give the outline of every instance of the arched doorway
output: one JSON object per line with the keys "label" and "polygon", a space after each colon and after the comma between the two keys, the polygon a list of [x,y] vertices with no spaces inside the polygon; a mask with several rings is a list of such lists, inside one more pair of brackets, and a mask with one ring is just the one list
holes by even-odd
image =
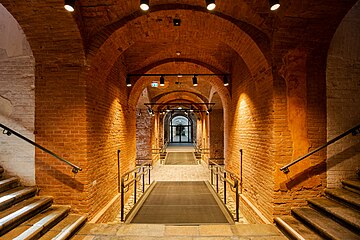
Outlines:
{"label": "arched doorway", "polygon": [[181,116],[177,115],[179,116],[170,117],[169,131],[170,133],[170,143],[191,143],[193,138],[193,125],[192,121],[189,117],[185,116]]}

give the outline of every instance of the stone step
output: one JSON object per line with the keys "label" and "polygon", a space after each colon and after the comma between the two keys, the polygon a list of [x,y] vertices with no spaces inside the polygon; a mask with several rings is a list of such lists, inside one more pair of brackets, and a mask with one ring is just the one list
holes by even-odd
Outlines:
{"label": "stone step", "polygon": [[19,179],[15,177],[11,177],[11,178],[0,180],[0,193],[16,187],[19,186]]}
{"label": "stone step", "polygon": [[310,227],[322,236],[326,238],[337,240],[350,239],[355,240],[360,239],[360,235],[356,234],[340,224],[315,210],[307,207],[303,207],[305,208],[300,208],[292,209],[292,212],[295,217],[304,222]]}
{"label": "stone step", "polygon": [[37,187],[18,187],[7,191],[0,194],[0,211],[10,207],[15,204],[25,199],[30,198],[36,195],[37,191]]}
{"label": "stone step", "polygon": [[0,236],[11,230],[13,228],[19,225],[37,214],[42,211],[48,208],[52,204],[53,200],[51,197],[33,197],[33,198],[25,200],[17,204],[12,207],[0,212]]}
{"label": "stone step", "polygon": [[360,180],[344,180],[343,182],[342,180],[343,187],[348,190],[352,191],[358,194],[360,194]]}
{"label": "stone step", "polygon": [[46,240],[50,239],[55,240],[63,240],[68,239],[76,233],[85,223],[88,217],[84,216],[75,214],[70,214],[65,218],[39,239],[42,240]]}
{"label": "stone step", "polygon": [[312,230],[307,227],[301,222],[292,216],[281,216],[283,217],[278,217],[274,219],[276,224],[278,227],[288,238],[296,240],[303,240],[307,239],[318,240],[324,239],[318,235]]}
{"label": "stone step", "polygon": [[17,227],[13,229],[0,238],[6,239],[21,240],[30,240],[37,239],[43,235],[51,228],[68,215],[70,208],[69,206],[54,206],[54,205],[27,221],[23,223]]}
{"label": "stone step", "polygon": [[325,192],[328,196],[347,205],[351,206],[358,210],[360,210],[360,195],[356,193],[349,191],[345,189],[326,189]]}
{"label": "stone step", "polygon": [[360,212],[357,211],[344,205],[332,200],[324,198],[320,198],[316,199],[312,199],[307,201],[315,208],[321,211],[322,211],[344,225],[348,226],[354,230],[360,232]]}

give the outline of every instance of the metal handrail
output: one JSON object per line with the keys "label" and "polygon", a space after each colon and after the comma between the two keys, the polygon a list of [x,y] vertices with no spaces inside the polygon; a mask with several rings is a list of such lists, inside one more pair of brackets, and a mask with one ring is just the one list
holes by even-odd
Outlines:
{"label": "metal handrail", "polygon": [[[142,191],[144,194],[145,190],[145,176],[148,175],[148,184],[150,184],[151,176],[150,177],[151,164],[147,163],[144,163],[124,173],[121,177],[121,221],[124,221],[125,205],[125,193],[129,191],[130,188],[133,184],[134,188],[134,205],[137,201],[137,183],[141,181],[142,179]],[[134,177],[130,178],[130,176],[132,173]]]}
{"label": "metal handrail", "polygon": [[23,140],[31,144],[45,152],[49,154],[55,158],[73,167],[72,172],[74,173],[78,173],[78,171],[82,171],[82,168],[81,168],[74,164],[60,157],[54,153],[40,145],[27,138],[19,133],[11,129],[0,123],[0,127],[4,129],[3,132],[4,135],[5,133],[8,137],[9,136],[12,134],[13,134]]}
{"label": "metal handrail", "polygon": [[223,201],[224,199],[224,204],[226,204],[226,195],[227,189],[226,184],[229,184],[230,188],[231,191],[235,193],[236,197],[235,202],[236,208],[235,217],[235,221],[239,221],[239,180],[237,176],[233,173],[232,172],[227,170],[222,166],[219,165],[212,161],[209,161],[209,165],[211,173],[211,185],[214,186],[214,175],[216,178],[216,191],[219,195],[219,180],[223,182],[223,190],[224,194]]}
{"label": "metal handrail", "polygon": [[301,157],[286,165],[280,168],[280,170],[284,172],[286,175],[289,171],[289,167],[312,155],[317,152],[331,144],[337,141],[350,134],[350,133],[354,136],[360,133],[360,124],[358,124],[358,125],[348,130],[334,138],[327,142],[321,146],[310,152]]}

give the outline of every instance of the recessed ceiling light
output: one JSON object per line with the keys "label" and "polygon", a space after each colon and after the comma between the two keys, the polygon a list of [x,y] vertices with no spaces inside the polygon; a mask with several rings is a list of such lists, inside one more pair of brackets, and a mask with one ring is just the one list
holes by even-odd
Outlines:
{"label": "recessed ceiling light", "polygon": [[173,25],[176,26],[180,26],[181,24],[181,19],[173,19]]}

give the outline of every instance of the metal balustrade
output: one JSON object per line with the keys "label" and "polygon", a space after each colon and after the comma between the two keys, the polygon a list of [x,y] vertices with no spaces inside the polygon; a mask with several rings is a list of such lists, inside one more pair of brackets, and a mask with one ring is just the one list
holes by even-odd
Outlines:
{"label": "metal balustrade", "polygon": [[144,193],[146,188],[145,177],[146,175],[148,178],[148,183],[150,186],[151,180],[151,165],[148,163],[143,163],[143,164],[132,169],[128,171],[121,176],[121,213],[120,217],[121,221],[125,221],[125,193],[127,193],[133,185],[133,191],[134,205],[136,204],[137,200],[138,190],[138,186],[142,185],[141,186],[141,190],[143,194]]}
{"label": "metal balustrade", "polygon": [[209,161],[209,166],[211,175],[211,179],[210,183],[215,189],[218,195],[219,193],[220,184],[224,185],[223,186],[223,199],[225,206],[227,202],[227,185],[229,185],[231,191],[235,193],[235,214],[234,219],[235,221],[239,221],[239,180],[237,176],[233,173],[227,170],[222,166],[219,165],[213,161]]}

